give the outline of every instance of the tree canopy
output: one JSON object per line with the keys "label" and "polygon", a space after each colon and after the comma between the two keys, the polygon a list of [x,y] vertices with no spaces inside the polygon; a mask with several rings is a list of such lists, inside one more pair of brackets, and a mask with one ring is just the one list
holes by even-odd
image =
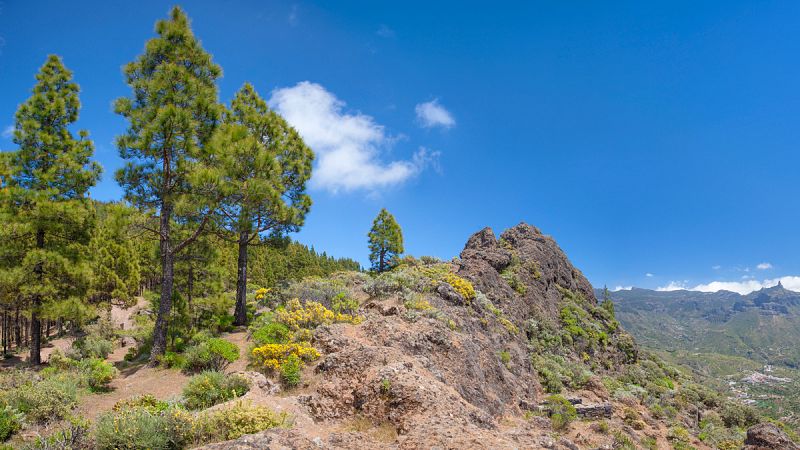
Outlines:
{"label": "tree canopy", "polygon": [[392,214],[390,214],[384,207],[375,219],[368,235],[370,254],[370,261],[372,265],[372,269],[378,272],[383,272],[389,269],[392,265],[395,258],[404,252],[402,231]]}

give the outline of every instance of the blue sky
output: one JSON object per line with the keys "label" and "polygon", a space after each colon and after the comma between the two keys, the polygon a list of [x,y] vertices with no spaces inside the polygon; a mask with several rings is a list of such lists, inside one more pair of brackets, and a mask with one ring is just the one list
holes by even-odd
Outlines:
{"label": "blue sky", "polygon": [[[311,192],[315,204],[298,239],[335,255],[367,260],[366,234],[379,208],[388,207],[403,227],[408,253],[448,257],[458,254],[470,234],[487,225],[498,231],[524,220],[552,235],[595,285],[656,287],[681,286],[713,288],[716,281],[744,291],[799,274],[800,164],[800,2],[496,2],[490,3],[440,2],[338,2],[182,1],[201,40],[224,70],[219,91],[224,102],[247,80],[297,127],[320,156]],[[80,127],[90,131],[106,174],[91,195],[104,201],[121,197],[112,173],[121,163],[112,140],[127,124],[111,110],[113,98],[130,94],[119,69],[142,51],[156,20],[165,17],[172,3],[149,1],[12,1],[1,2],[0,26],[0,129],[11,126],[15,109],[28,95],[35,73],[50,52],[61,55],[82,88]],[[4,133],[0,148],[15,148]]]}

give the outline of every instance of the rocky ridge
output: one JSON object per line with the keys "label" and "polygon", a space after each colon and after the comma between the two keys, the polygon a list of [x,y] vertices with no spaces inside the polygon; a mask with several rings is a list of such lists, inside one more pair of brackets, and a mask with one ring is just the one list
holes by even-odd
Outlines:
{"label": "rocky ridge", "polygon": [[[206,447],[216,449],[285,448],[614,448],[621,438],[608,432],[609,425],[635,441],[654,443],[658,448],[670,448],[666,427],[631,400],[612,398],[598,374],[613,372],[637,363],[639,355],[631,339],[597,302],[591,284],[571,263],[553,239],[524,223],[505,231],[498,239],[488,227],[471,236],[459,258],[452,262],[451,271],[469,281],[478,293],[471,299],[446,281],[415,290],[401,289],[379,291],[355,280],[351,290],[363,293],[361,312],[365,319],[360,325],[336,324],[317,329],[313,344],[324,356],[308,369],[304,388],[288,393],[296,407],[290,411],[300,422],[316,424],[269,431]],[[569,327],[575,319],[582,328],[557,329],[561,334],[560,360],[591,366],[594,374],[568,392],[585,417],[556,435],[541,402],[548,396],[541,382],[541,372],[531,356],[532,349],[554,325]],[[698,448],[711,448],[692,437],[691,444]],[[547,356],[552,348],[538,344],[539,352]],[[412,306],[423,300],[431,309]],[[628,414],[641,415],[641,420],[629,420]],[[272,393],[268,395],[285,398],[287,394]],[[269,404],[271,396],[261,402]]]}

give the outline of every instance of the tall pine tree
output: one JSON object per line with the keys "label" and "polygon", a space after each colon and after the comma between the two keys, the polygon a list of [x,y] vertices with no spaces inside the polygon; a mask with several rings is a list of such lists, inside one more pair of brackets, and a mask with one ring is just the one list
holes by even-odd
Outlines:
{"label": "tall pine tree", "polygon": [[380,212],[374,221],[372,228],[368,234],[370,254],[370,261],[374,270],[380,273],[390,269],[395,258],[404,252],[402,232],[393,215],[384,208]]}
{"label": "tall pine tree", "polygon": [[[157,223],[148,228],[159,238],[161,266],[161,293],[154,331],[151,358],[153,364],[166,349],[167,327],[172,306],[175,257],[204,231],[213,208],[214,189],[203,181],[204,171],[201,166],[203,149],[215,131],[221,110],[217,97],[216,81],[222,72],[192,33],[187,15],[176,6],[167,20],[156,22],[157,37],[147,42],[144,53],[124,68],[126,79],[133,92],[132,96],[118,99],[115,110],[129,121],[128,131],[117,139],[120,155],[129,162],[117,174],[117,179],[125,191],[127,200],[152,214]],[[176,236],[172,229],[174,222],[193,229],[187,235]]]}
{"label": "tall pine tree", "polygon": [[101,173],[100,165],[90,160],[95,148],[83,129],[76,140],[69,128],[77,120],[80,106],[78,85],[72,81],[72,74],[57,56],[51,54],[36,76],[37,81],[31,97],[19,107],[15,117],[14,142],[20,147],[11,159],[8,187],[3,190],[3,210],[0,251],[5,280],[11,279],[30,312],[30,364],[40,364],[42,314],[52,302],[68,300],[75,302],[83,301],[92,274],[85,258],[94,223],[94,209],[87,196],[88,189],[95,184]]}
{"label": "tall pine tree", "polygon": [[259,236],[263,233],[278,235],[297,230],[302,225],[311,205],[311,199],[305,192],[306,183],[311,175],[314,154],[304,143],[297,131],[275,112],[269,109],[265,101],[260,97],[251,84],[246,83],[236,94],[225,117],[225,122],[214,139],[213,152],[221,180],[220,189],[224,196],[218,211],[219,224],[226,232],[222,235],[233,236],[238,246],[235,325],[247,325],[246,302],[248,246],[260,242]]}

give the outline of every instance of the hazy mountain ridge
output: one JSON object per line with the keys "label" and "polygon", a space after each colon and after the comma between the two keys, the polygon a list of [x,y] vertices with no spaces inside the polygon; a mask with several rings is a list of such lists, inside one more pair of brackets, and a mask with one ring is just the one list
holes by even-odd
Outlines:
{"label": "hazy mountain ridge", "polygon": [[682,290],[676,291],[656,291],[637,288],[610,293],[615,305],[619,320],[643,345],[662,350],[683,350],[745,357],[761,363],[783,365],[794,368],[800,367],[800,348],[796,344],[800,335],[800,293],[788,290],[780,285],[770,288],[766,288],[744,295],[728,291],[720,291],[712,293]]}

